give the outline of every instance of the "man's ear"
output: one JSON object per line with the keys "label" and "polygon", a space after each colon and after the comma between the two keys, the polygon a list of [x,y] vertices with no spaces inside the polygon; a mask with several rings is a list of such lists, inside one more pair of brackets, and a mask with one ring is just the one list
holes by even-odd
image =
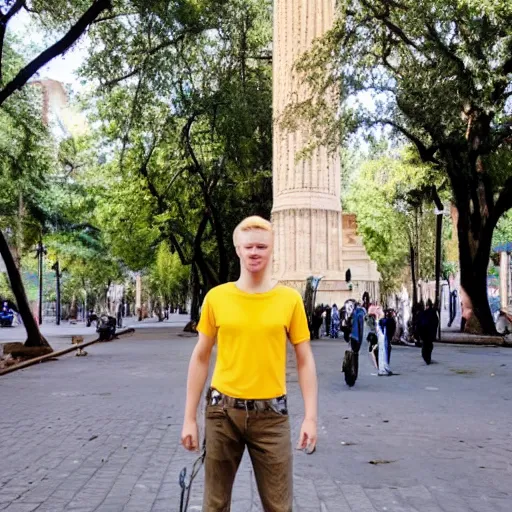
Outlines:
{"label": "man's ear", "polygon": [[240,258],[239,247],[237,246],[239,245],[235,246],[235,250],[238,257]]}

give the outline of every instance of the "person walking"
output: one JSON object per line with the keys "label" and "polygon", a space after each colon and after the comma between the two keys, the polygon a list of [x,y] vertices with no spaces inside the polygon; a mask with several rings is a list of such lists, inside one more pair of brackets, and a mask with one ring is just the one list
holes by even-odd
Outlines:
{"label": "person walking", "polygon": [[380,307],[376,315],[378,320],[377,325],[378,351],[378,376],[389,376],[393,375],[390,366],[390,360],[391,340],[390,336],[392,328],[388,319]]}
{"label": "person walking", "polygon": [[208,390],[205,418],[205,474],[203,512],[229,512],[233,485],[239,464],[247,446],[263,508],[267,512],[291,512],[293,497],[291,436],[286,393],[286,343],[288,338],[295,350],[299,383],[303,395],[305,413],[296,447],[311,453],[315,450],[317,438],[317,400],[318,389],[315,363],[310,344],[310,334],[302,298],[297,291],[271,281],[273,235],[271,223],[262,218],[254,216],[242,221],[234,231],[233,240],[240,263],[241,271],[238,281],[221,285],[209,291],[205,297],[198,326],[199,338],[190,360],[184,421],[181,440],[186,450],[197,451],[199,447],[197,412],[201,394],[207,378],[212,349],[217,343],[217,358],[211,385]]}
{"label": "person walking", "polygon": [[437,336],[437,332],[439,324],[439,318],[431,300],[428,299],[425,310],[421,312],[418,323],[419,334],[422,344],[422,356],[426,364],[430,366],[433,347],[433,343]]}
{"label": "person walking", "polygon": [[313,313],[312,323],[313,333],[313,339],[318,340],[320,337],[320,329],[322,325],[323,321],[322,315],[323,311],[323,305],[319,304],[321,305],[317,305]]}
{"label": "person walking", "polygon": [[346,351],[342,368],[342,370],[345,374],[345,381],[350,387],[354,386],[358,376],[359,360],[359,352],[363,340],[364,330],[364,323],[367,312],[361,305],[350,300],[345,303],[344,307],[346,314],[350,314],[349,324],[350,328],[349,339],[351,347],[351,351]]}
{"label": "person walking", "polygon": [[341,319],[340,314],[336,304],[333,304],[331,312],[330,336],[332,338],[336,338],[336,340],[339,336],[339,334]]}

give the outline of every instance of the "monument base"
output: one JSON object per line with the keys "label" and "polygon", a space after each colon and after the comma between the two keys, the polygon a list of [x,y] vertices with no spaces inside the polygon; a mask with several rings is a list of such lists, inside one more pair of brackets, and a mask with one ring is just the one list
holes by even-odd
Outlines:
{"label": "monument base", "polygon": [[[335,304],[340,308],[347,299],[354,299],[361,302],[363,293],[368,292],[372,301],[378,300],[379,294],[379,283],[376,281],[354,280],[349,284],[343,279],[334,279],[329,276],[320,281],[316,296],[315,304],[327,304],[331,306]],[[279,279],[280,283],[295,289],[304,297],[307,276],[302,279]],[[322,274],[309,274],[319,276]]]}

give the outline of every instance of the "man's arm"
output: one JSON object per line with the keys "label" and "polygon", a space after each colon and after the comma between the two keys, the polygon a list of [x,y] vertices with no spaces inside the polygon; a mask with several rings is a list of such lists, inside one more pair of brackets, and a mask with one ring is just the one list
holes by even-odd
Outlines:
{"label": "man's arm", "polygon": [[313,452],[315,448],[317,439],[318,390],[316,367],[312,351],[310,341],[297,344],[294,346],[296,355],[299,385],[300,385],[304,401],[305,415],[297,448],[302,449],[306,448],[309,453]]}
{"label": "man's arm", "polygon": [[189,365],[187,383],[187,392],[184,422],[181,440],[185,448],[191,451],[198,450],[199,446],[198,438],[197,417],[197,410],[201,397],[201,395],[207,379],[211,354],[215,341],[215,337],[209,337],[202,333],[199,333],[199,338],[191,357]]}

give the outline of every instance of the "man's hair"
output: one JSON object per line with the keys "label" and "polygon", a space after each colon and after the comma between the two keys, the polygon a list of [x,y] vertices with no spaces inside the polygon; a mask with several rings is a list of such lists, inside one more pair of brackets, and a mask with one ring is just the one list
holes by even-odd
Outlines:
{"label": "man's hair", "polygon": [[259,216],[250,216],[241,221],[236,227],[233,233],[233,242],[236,247],[237,245],[237,238],[239,233],[254,230],[261,230],[273,233],[272,232],[272,224],[267,220]]}

